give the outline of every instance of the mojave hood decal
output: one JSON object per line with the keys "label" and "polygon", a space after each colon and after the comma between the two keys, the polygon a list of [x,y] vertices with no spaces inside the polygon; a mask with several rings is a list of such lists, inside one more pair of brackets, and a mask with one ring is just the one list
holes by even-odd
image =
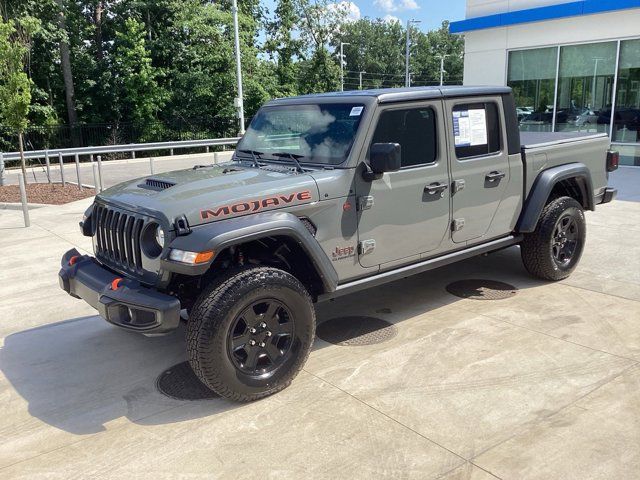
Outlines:
{"label": "mojave hood decal", "polygon": [[287,194],[275,195],[253,200],[242,201],[209,209],[200,210],[201,219],[205,221],[211,221],[222,218],[258,212],[271,209],[304,204],[313,201],[313,196],[310,190],[306,190]]}

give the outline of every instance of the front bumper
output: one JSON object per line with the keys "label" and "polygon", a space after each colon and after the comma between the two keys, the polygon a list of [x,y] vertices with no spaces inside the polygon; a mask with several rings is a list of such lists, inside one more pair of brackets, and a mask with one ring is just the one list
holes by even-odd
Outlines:
{"label": "front bumper", "polygon": [[[74,297],[83,299],[90,305],[98,310],[99,314],[109,322],[124,329],[148,333],[162,333],[170,331],[178,327],[180,320],[180,301],[174,297],[143,286],[136,280],[122,278],[114,291],[112,287],[113,282],[121,277],[104,268],[92,256],[82,255],[73,248],[62,257],[59,281],[61,288]],[[77,257],[74,264],[70,265],[71,257]]]}

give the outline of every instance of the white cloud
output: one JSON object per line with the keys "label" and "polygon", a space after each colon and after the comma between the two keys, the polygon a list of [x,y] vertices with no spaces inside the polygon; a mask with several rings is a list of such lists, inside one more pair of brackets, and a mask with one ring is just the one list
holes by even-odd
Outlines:
{"label": "white cloud", "polygon": [[374,0],[374,5],[380,9],[384,12],[392,12],[408,10],[415,10],[420,8],[416,1],[417,0]]}
{"label": "white cloud", "polygon": [[374,0],[374,5],[384,11],[387,12],[395,11],[397,8],[395,4],[394,0]]}
{"label": "white cloud", "polygon": [[361,13],[360,9],[354,2],[348,1],[343,1],[334,3],[328,5],[328,9],[339,11],[344,13],[346,17],[346,20],[351,22],[359,20],[361,17]]}
{"label": "white cloud", "polygon": [[400,23],[401,21],[399,18],[393,15],[389,14],[388,14],[383,17],[383,20],[388,23]]}
{"label": "white cloud", "polygon": [[404,10],[415,10],[420,8],[416,1],[414,0],[399,0],[398,5],[399,3],[399,9]]}

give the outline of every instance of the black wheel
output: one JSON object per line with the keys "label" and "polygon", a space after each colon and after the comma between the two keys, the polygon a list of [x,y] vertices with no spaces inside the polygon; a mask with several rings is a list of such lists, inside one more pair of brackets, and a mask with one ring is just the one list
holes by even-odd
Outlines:
{"label": "black wheel", "polygon": [[531,274],[542,279],[555,281],[567,278],[577,266],[584,249],[586,234],[586,226],[583,208],[575,199],[568,197],[560,197],[547,204],[543,210],[535,231],[526,235],[521,245],[521,254],[524,265]]}
{"label": "black wheel", "polygon": [[303,285],[293,276],[281,270],[265,267],[253,267],[228,274],[224,281],[217,282],[202,293],[192,309],[187,329],[187,344],[189,361],[194,371],[203,383],[221,396],[237,401],[252,401],[275,393],[287,387],[303,366],[309,354],[315,333],[315,313],[311,298]]}

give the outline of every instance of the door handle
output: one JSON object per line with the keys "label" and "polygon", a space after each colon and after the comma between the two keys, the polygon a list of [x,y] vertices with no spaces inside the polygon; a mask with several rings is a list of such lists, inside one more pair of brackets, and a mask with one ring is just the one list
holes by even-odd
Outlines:
{"label": "door handle", "polygon": [[489,182],[494,182],[503,178],[506,176],[506,173],[497,171],[493,171],[486,175],[485,179]]}
{"label": "door handle", "polygon": [[427,194],[432,195],[438,194],[438,193],[442,194],[448,187],[448,185],[444,183],[432,183],[432,184],[425,186],[424,190]]}

